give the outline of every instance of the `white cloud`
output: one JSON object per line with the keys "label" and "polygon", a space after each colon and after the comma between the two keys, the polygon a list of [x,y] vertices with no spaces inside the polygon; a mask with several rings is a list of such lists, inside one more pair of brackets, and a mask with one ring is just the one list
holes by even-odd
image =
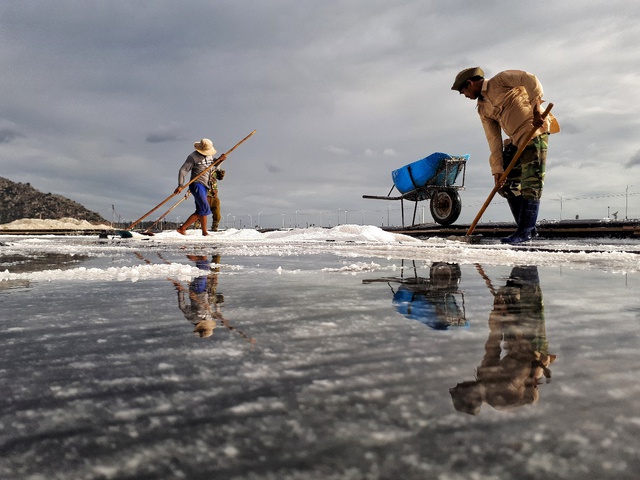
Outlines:
{"label": "white cloud", "polygon": [[350,152],[346,149],[334,146],[327,146],[324,150],[332,154],[340,156],[346,156],[350,154]]}

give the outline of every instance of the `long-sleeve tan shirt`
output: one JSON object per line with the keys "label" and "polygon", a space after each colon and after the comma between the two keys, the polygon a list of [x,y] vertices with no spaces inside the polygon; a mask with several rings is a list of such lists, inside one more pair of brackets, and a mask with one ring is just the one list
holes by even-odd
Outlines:
{"label": "long-sleeve tan shirt", "polygon": [[[543,90],[541,85],[535,75],[524,71],[516,70],[506,70],[483,82],[481,96],[478,100],[477,107],[490,149],[490,163],[492,174],[504,172],[502,159],[503,143],[501,129],[508,136],[513,144],[518,147],[526,140],[533,127],[533,108],[537,106],[538,101],[542,102]],[[543,126],[538,130],[537,135],[550,131],[550,124],[555,121],[550,113]]]}

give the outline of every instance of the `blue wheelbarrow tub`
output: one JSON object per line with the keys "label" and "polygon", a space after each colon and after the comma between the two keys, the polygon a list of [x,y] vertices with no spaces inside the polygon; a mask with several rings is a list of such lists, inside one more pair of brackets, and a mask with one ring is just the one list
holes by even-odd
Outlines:
{"label": "blue wheelbarrow tub", "polygon": [[461,169],[461,164],[452,164],[446,176],[445,167],[445,159],[458,158],[469,159],[469,155],[454,157],[446,153],[436,152],[422,159],[392,171],[392,178],[395,186],[401,194],[405,194],[428,185],[445,186],[454,184]]}

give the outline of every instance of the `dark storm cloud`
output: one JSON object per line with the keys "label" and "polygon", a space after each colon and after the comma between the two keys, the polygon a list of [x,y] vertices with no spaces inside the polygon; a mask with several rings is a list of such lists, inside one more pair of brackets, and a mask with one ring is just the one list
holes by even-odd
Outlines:
{"label": "dark storm cloud", "polygon": [[15,139],[20,137],[24,137],[24,135],[12,128],[0,128],[0,144],[3,143],[8,143]]}
{"label": "dark storm cloud", "polygon": [[283,172],[282,168],[281,168],[276,165],[270,164],[266,164],[265,166],[268,172],[274,174],[282,173]]}
{"label": "dark storm cloud", "polygon": [[150,134],[146,136],[146,141],[150,143],[155,143],[172,142],[177,140],[178,136],[174,134]]}
{"label": "dark storm cloud", "polygon": [[629,160],[626,164],[627,169],[628,168],[633,167],[637,165],[640,165],[640,150],[638,150]]}

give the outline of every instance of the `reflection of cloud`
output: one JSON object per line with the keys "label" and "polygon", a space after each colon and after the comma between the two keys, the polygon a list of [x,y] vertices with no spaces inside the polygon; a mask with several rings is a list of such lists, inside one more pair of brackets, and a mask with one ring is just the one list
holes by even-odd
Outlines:
{"label": "reflection of cloud", "polygon": [[626,166],[627,168],[632,167],[638,165],[640,165],[640,150],[639,150],[627,161]]}
{"label": "reflection of cloud", "polygon": [[330,153],[332,153],[336,155],[343,156],[349,155],[350,152],[346,149],[338,147],[332,146],[328,146],[324,148],[324,150]]}

